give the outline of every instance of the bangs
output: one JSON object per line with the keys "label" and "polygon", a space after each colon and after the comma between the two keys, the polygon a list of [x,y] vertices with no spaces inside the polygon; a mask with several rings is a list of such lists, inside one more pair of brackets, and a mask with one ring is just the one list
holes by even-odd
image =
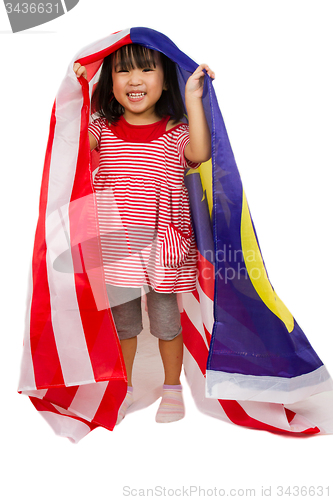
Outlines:
{"label": "bangs", "polygon": [[156,66],[154,50],[145,47],[137,44],[130,44],[124,46],[119,49],[113,54],[113,58],[114,64],[125,70],[128,70],[136,68],[144,69],[145,68],[155,68]]}

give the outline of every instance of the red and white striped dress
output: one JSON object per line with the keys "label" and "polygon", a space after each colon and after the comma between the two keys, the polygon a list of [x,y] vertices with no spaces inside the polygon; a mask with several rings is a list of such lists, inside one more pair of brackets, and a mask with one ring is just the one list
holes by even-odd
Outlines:
{"label": "red and white striped dress", "polygon": [[99,153],[99,167],[94,179],[94,187],[96,192],[103,262],[106,283],[118,286],[139,287],[147,284],[153,287],[155,291],[167,293],[189,292],[196,290],[196,246],[192,228],[188,193],[184,183],[184,175],[186,167],[197,168],[199,164],[190,163],[185,159],[184,150],[189,141],[188,124],[180,124],[166,132],[166,127],[169,116],[156,123],[147,125],[130,125],[122,116],[117,124],[109,126],[106,118],[99,118],[89,125],[89,130],[97,140]]}

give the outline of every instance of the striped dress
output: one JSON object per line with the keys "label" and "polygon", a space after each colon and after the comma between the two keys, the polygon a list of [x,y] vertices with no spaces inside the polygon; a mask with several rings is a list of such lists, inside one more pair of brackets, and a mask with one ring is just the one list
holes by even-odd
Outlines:
{"label": "striped dress", "polygon": [[184,150],[189,141],[188,124],[179,124],[166,132],[166,127],[169,116],[156,123],[147,125],[130,125],[122,116],[116,124],[110,126],[105,118],[98,118],[90,124],[89,129],[97,141],[99,156],[99,167],[94,178],[94,187],[96,195],[101,239],[102,256],[106,283],[118,286],[139,287],[149,284],[156,292],[167,293],[189,292],[196,290],[196,246],[192,228],[188,193],[184,183],[185,168],[195,168],[199,165],[186,161],[184,154]]}

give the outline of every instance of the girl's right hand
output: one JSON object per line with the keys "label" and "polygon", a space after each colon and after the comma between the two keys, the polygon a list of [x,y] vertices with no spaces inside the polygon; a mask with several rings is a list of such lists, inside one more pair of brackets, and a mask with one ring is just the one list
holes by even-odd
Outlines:
{"label": "girl's right hand", "polygon": [[73,69],[75,73],[78,78],[82,76],[86,79],[87,79],[87,72],[86,68],[79,63],[74,63],[73,68]]}

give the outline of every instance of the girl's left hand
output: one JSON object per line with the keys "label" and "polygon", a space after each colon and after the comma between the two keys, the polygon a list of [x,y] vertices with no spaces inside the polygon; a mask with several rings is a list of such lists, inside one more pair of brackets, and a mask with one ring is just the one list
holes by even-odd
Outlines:
{"label": "girl's left hand", "polygon": [[204,82],[204,78],[205,74],[204,69],[211,79],[215,79],[215,74],[210,68],[207,64],[200,64],[193,74],[189,77],[185,88],[185,92],[187,97],[191,97],[202,98]]}
{"label": "girl's left hand", "polygon": [[78,78],[82,76],[86,79],[87,79],[87,72],[86,68],[79,63],[74,63],[73,68],[73,70],[77,77]]}

